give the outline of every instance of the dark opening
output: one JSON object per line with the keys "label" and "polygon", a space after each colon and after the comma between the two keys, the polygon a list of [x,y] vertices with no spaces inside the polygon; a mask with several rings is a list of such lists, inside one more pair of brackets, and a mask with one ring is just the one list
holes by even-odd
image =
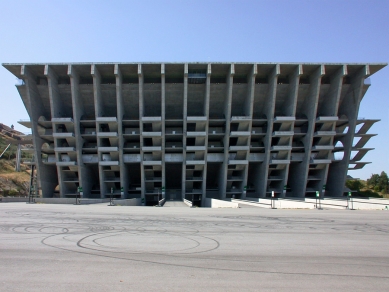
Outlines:
{"label": "dark opening", "polygon": [[180,163],[166,163],[166,190],[181,190],[182,188],[182,164]]}
{"label": "dark opening", "polygon": [[101,84],[116,84],[116,80],[115,76],[105,76],[101,78]]}

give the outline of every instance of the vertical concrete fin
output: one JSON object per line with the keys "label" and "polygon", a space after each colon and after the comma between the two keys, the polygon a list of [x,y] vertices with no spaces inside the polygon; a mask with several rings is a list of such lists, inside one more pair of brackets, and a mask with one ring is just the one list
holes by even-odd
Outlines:
{"label": "vertical concrete fin", "polygon": [[346,66],[340,66],[336,72],[330,76],[330,87],[326,94],[320,98],[323,100],[320,104],[320,106],[318,109],[318,116],[335,116],[337,115],[343,80],[344,76],[347,71]]}
{"label": "vertical concrete fin", "polygon": [[[48,83],[49,94],[51,113],[52,118],[58,118],[63,116],[61,112],[63,109],[62,98],[61,100],[60,92],[58,86],[58,77],[56,73],[55,73],[50,65],[45,65],[44,71],[44,75],[47,77]],[[57,172],[59,185],[60,195],[61,198],[65,197],[65,193],[64,191],[66,187],[64,185],[64,181],[62,173],[60,166],[57,166]],[[56,161],[60,161],[60,153],[55,152]],[[54,137],[54,148],[58,147],[58,140]],[[57,125],[53,124],[53,133],[57,132],[56,126]]]}
{"label": "vertical concrete fin", "polygon": [[295,116],[296,112],[299,83],[300,77],[303,73],[302,65],[300,63],[295,69],[290,77],[289,86],[288,99],[290,102],[289,107],[286,108],[286,110],[287,114],[291,116]]}
{"label": "vertical concrete fin", "polygon": [[[211,82],[210,84],[211,76],[211,64],[207,64],[207,74],[206,81],[205,100],[203,114],[207,117],[206,122],[206,126],[205,128],[207,134],[209,130],[209,117],[210,97],[210,92]],[[207,169],[207,158],[208,150],[207,152],[208,144],[208,139],[205,139],[205,146],[206,150],[204,156],[205,154],[205,159],[204,157],[205,162],[203,172],[202,194],[202,203],[205,202],[206,195],[206,191],[207,185],[206,187]]]}
{"label": "vertical concrete fin", "polygon": [[183,108],[183,153],[182,174],[182,197],[185,198],[186,188],[186,150],[187,130],[187,113],[188,93],[188,65],[186,62],[184,65],[184,87]]}
{"label": "vertical concrete fin", "polygon": [[58,84],[58,77],[57,75],[49,65],[45,65],[44,74],[46,76],[48,83],[49,94],[51,113],[52,118],[54,118],[61,117],[61,111],[63,107],[62,102],[59,91]]}
{"label": "vertical concrete fin", "polygon": [[227,171],[229,162],[229,143],[231,124],[231,107],[232,101],[233,79],[235,71],[234,64],[230,64],[230,68],[228,72],[227,79],[227,88],[225,102],[224,114],[226,122],[225,126],[225,130],[224,141],[223,141],[225,149],[222,170],[222,174],[219,181],[219,195],[222,200],[226,198],[227,181],[227,177],[228,173]]}
{"label": "vertical concrete fin", "polygon": [[74,65],[68,65],[68,74],[70,78],[71,93],[72,99],[73,118],[74,124],[75,143],[76,147],[79,184],[82,187],[85,194],[89,195],[91,187],[91,181],[87,176],[82,158],[82,154],[83,140],[81,135],[80,126],[80,122],[81,118],[84,113],[84,109],[81,100],[79,86],[80,79],[79,74]]}
{"label": "vertical concrete fin", "polygon": [[[258,72],[257,65],[258,64],[253,64],[250,72],[247,79],[247,84],[248,88],[245,109],[245,115],[250,118],[251,121],[253,117],[254,96],[255,92],[255,79]],[[242,194],[242,198],[243,200],[246,196],[246,191],[245,189],[248,183],[248,172],[249,164],[247,164],[244,170],[243,177],[242,185],[243,189]],[[252,133],[252,120],[249,124],[249,133]],[[250,151],[247,151],[247,160],[249,157]],[[251,139],[251,135],[248,140],[249,144],[250,144]]]}
{"label": "vertical concrete fin", "polygon": [[142,64],[138,64],[138,68],[137,71],[138,75],[143,75],[142,66]]}
{"label": "vertical concrete fin", "polygon": [[365,65],[365,78],[370,76],[371,75],[370,72],[370,65]]}
{"label": "vertical concrete fin", "polygon": [[[165,91],[166,86],[165,81],[165,64],[161,64],[161,121],[162,141],[162,149],[165,149],[165,119],[166,115],[165,110],[165,102],[166,104]],[[165,151],[162,151],[162,187],[166,187],[166,172],[165,155]],[[166,197],[166,192],[165,195]]]}
{"label": "vertical concrete fin", "polygon": [[364,80],[370,73],[368,64],[361,68],[355,73],[352,76],[348,75],[350,79],[350,83],[342,86],[348,86],[348,90],[346,94],[339,105],[338,112],[338,116],[347,116],[349,129],[345,136],[340,139],[344,146],[344,156],[342,160],[331,164],[328,174],[327,183],[327,192],[329,196],[342,196],[343,194],[345,183],[349,166],[352,147],[360,104],[364,91]]}
{"label": "vertical concrete fin", "polygon": [[[330,85],[328,90],[323,96],[319,96],[319,104],[317,112],[317,117],[324,116],[337,116],[339,102],[342,90],[342,86],[344,77],[347,73],[347,66],[341,65],[330,77]],[[329,164],[325,164],[322,171],[318,171],[317,177],[320,178],[317,189],[323,193],[323,195],[327,195],[325,192],[326,187],[329,168]],[[326,127],[330,126],[330,131],[335,131],[336,121],[331,123],[327,123]],[[332,159],[332,152],[330,151],[323,152],[322,151],[321,155],[327,155],[327,159]],[[328,138],[327,145],[334,145],[334,135]]]}
{"label": "vertical concrete fin", "polygon": [[265,106],[265,114],[267,118],[267,129],[266,134],[264,138],[264,144],[265,148],[264,161],[260,166],[260,177],[262,178],[258,185],[260,189],[258,189],[260,197],[265,197],[267,188],[270,157],[270,152],[272,135],[274,118],[274,111],[276,94],[278,77],[280,73],[280,65],[276,64],[269,75],[268,81],[267,102]]}
{"label": "vertical concrete fin", "polygon": [[139,92],[139,117],[140,125],[139,123],[140,133],[140,148],[141,164],[140,162],[141,168],[141,196],[142,200],[145,200],[145,187],[146,189],[145,181],[144,166],[143,161],[144,157],[143,148],[143,124],[142,119],[144,115],[144,111],[143,109],[144,105],[143,94],[143,86],[144,80],[142,64],[138,64],[138,68],[137,70],[138,74]]}
{"label": "vertical concrete fin", "polygon": [[298,74],[299,76],[303,75],[303,68],[302,64],[299,64],[298,67]]}
{"label": "vertical concrete fin", "polygon": [[302,112],[296,114],[302,114],[306,116],[308,120],[308,127],[306,135],[302,140],[304,147],[304,157],[302,163],[296,163],[290,166],[288,182],[291,188],[292,193],[294,197],[304,197],[306,192],[308,174],[311,156],[312,145],[318,103],[321,83],[321,78],[325,72],[324,66],[320,65],[310,74],[309,78],[310,82],[308,94],[305,99],[302,108]]}
{"label": "vertical concrete fin", "polygon": [[232,76],[234,76],[235,72],[235,66],[233,62],[230,66],[230,73],[228,73]]}
{"label": "vertical concrete fin", "polygon": [[208,64],[207,67],[207,75],[211,75],[212,71],[211,70],[211,64]]}
{"label": "vertical concrete fin", "polygon": [[123,111],[124,107],[123,104],[122,81],[122,74],[120,69],[119,64],[114,64],[114,72],[116,84],[116,92],[117,110],[118,132],[119,143],[118,147],[119,151],[119,156],[120,178],[120,185],[123,190],[123,194],[120,195],[124,199],[128,197],[129,175],[126,167],[124,163],[123,154],[124,139],[123,134],[123,117],[124,113]]}
{"label": "vertical concrete fin", "polygon": [[41,191],[43,197],[53,197],[54,190],[58,183],[58,178],[55,166],[50,166],[43,164],[41,157],[41,147],[45,142],[39,135],[38,129],[42,126],[38,126],[38,121],[41,116],[47,115],[36,81],[36,77],[27,66],[29,65],[21,65],[21,74],[25,84],[27,97],[30,109],[29,113],[31,122],[31,128],[33,136],[33,142],[35,150],[34,153],[36,159],[36,163],[38,183],[38,187]]}
{"label": "vertical concrete fin", "polygon": [[184,76],[187,76],[188,74],[188,65],[186,62],[184,65]]}
{"label": "vertical concrete fin", "polygon": [[95,64],[91,64],[91,74],[93,78],[93,90],[94,98],[95,112],[96,118],[104,116],[104,109],[102,100],[101,87],[101,76],[99,71]]}
{"label": "vertical concrete fin", "polygon": [[[300,77],[303,73],[303,69],[301,63],[295,67],[295,68],[289,77],[289,82],[288,95],[287,104],[285,108],[285,114],[288,116],[296,116],[296,111],[298,95]],[[290,168],[290,164],[285,166],[285,173],[283,179],[282,187],[288,185]],[[293,136],[289,140],[289,146],[293,147]],[[291,158],[291,151],[289,151],[287,156],[290,161]],[[283,190],[283,195],[287,197],[286,191],[287,190]],[[294,124],[293,122],[292,127],[294,131]]]}

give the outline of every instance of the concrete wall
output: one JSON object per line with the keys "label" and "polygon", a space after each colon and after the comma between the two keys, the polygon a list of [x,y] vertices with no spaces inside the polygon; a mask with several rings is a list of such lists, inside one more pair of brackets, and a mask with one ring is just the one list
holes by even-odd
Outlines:
{"label": "concrete wall", "polygon": [[116,205],[127,206],[141,206],[141,200],[140,198],[137,198],[133,199],[126,199],[122,200],[118,199],[119,200],[114,200],[114,204]]}
{"label": "concrete wall", "polygon": [[[355,210],[385,210],[389,209],[389,199],[363,198],[353,198],[353,205],[345,198],[326,198],[321,200],[321,204],[314,198],[308,198],[300,200],[296,199],[285,199],[279,198],[274,200],[274,207],[278,209],[314,209],[321,206],[324,209],[338,209],[342,210],[351,209],[351,205]],[[271,200],[262,198],[258,199],[254,198],[246,198],[245,200],[233,199],[232,202],[244,205],[248,205],[263,208],[271,208]]]}
{"label": "concrete wall", "polygon": [[20,197],[2,197],[4,198],[0,198],[0,203],[15,202],[28,202],[28,198]]}
{"label": "concrete wall", "polygon": [[[74,204],[76,203],[76,199],[74,198],[36,198],[34,199],[36,203],[53,204]],[[93,204],[104,203],[109,202],[109,199],[81,199],[80,198],[79,203],[83,205],[88,204]]]}
{"label": "concrete wall", "polygon": [[220,200],[216,199],[205,198],[203,207],[216,208],[238,208],[238,203],[235,202],[225,201]]}

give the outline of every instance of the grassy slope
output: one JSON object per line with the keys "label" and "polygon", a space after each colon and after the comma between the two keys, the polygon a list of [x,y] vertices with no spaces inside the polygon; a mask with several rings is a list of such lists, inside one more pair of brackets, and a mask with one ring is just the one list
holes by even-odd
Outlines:
{"label": "grassy slope", "polygon": [[28,191],[28,187],[30,178],[30,172],[25,165],[21,165],[21,172],[15,172],[15,160],[10,160],[0,159],[0,193],[8,193],[8,191],[13,190],[19,192],[23,196],[27,195]]}

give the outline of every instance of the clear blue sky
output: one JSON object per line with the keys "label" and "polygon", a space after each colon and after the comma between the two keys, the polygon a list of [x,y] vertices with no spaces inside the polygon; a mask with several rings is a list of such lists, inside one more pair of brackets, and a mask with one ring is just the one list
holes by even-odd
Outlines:
{"label": "clear blue sky", "polygon": [[[0,0],[0,63],[19,62],[187,62],[195,61],[262,62],[389,62],[389,0],[312,0],[256,1],[234,0],[215,1],[209,0],[183,1],[138,1],[84,1],[80,0],[54,1],[22,1]],[[366,145],[377,149],[365,155],[364,161],[374,162],[361,170],[348,173],[354,177],[367,178],[373,173],[389,172],[389,68],[385,68],[371,77],[372,85],[363,99],[359,116],[367,118],[378,118],[382,121],[374,125],[370,132],[379,134]],[[16,79],[1,66],[0,71],[0,123],[15,124],[16,129],[26,132],[30,130],[17,124],[17,120],[29,118],[14,86]]]}

